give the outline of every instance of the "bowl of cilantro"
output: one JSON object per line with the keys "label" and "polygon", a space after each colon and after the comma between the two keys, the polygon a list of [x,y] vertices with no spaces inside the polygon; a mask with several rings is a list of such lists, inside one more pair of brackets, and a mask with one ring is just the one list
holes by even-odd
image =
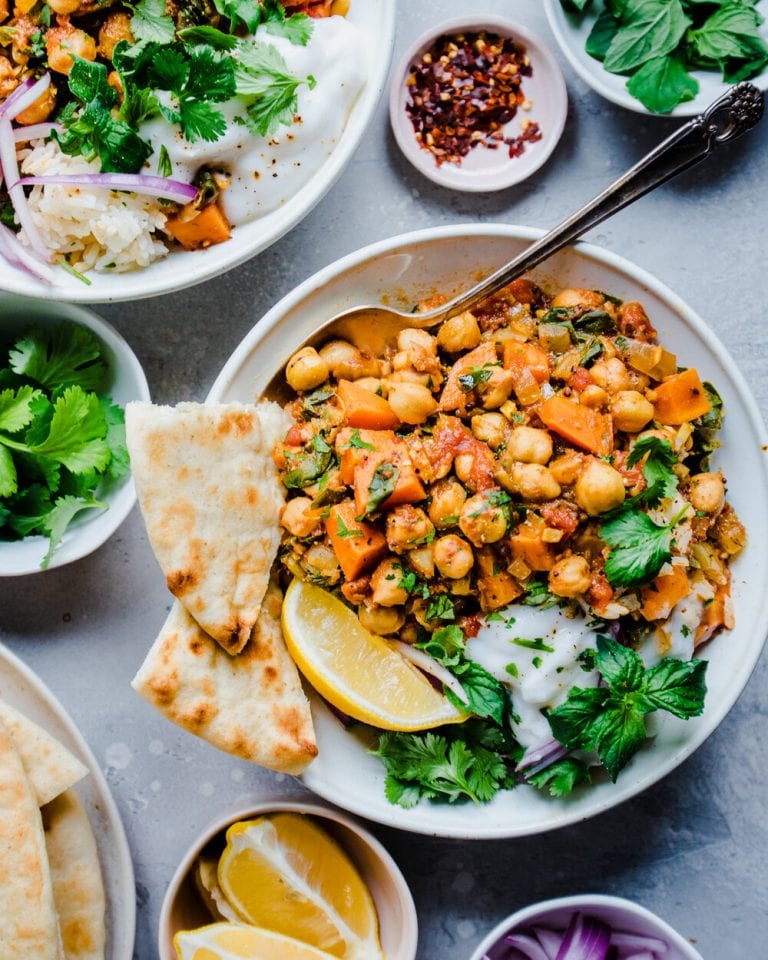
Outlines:
{"label": "bowl of cilantro", "polygon": [[683,117],[698,115],[730,85],[748,79],[761,90],[768,89],[768,24],[764,18],[768,10],[768,0],[632,0],[543,0],[549,24],[564,55],[580,78],[600,95],[621,106],[640,112]]}
{"label": "bowl of cilantro", "polygon": [[6,295],[0,296],[0,332],[0,577],[35,573],[80,559],[101,546],[126,518],[136,500],[124,440],[123,407],[128,400],[149,399],[149,389],[142,367],[128,344],[110,325],[85,308]]}

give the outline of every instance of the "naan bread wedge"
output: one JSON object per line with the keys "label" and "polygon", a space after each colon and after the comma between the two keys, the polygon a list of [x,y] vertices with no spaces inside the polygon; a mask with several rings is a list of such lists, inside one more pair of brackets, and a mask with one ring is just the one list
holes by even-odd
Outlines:
{"label": "naan bread wedge", "polygon": [[303,691],[297,670],[286,648],[280,624],[282,593],[272,582],[264,599],[259,620],[248,643],[241,653],[231,656],[203,631],[181,604],[175,603],[165,624],[133,682],[134,689],[173,722],[222,750],[271,769],[292,774],[299,774],[317,754],[317,750],[309,704]]}
{"label": "naan bread wedge", "polygon": [[170,589],[203,628],[231,654],[239,653],[248,641],[259,613],[280,539],[279,516],[285,497],[271,453],[276,442],[283,438],[292,421],[279,405],[267,401],[258,405],[181,403],[175,407],[136,402],[126,405],[126,436],[137,494],[151,544]]}
{"label": "naan bread wedge", "polygon": [[88,772],[87,768],[65,747],[47,732],[0,698],[0,720],[12,738],[26,774],[31,784],[39,806],[43,806],[84,778]]}
{"label": "naan bread wedge", "polygon": [[69,789],[41,810],[54,897],[66,960],[105,960],[105,896],[97,848],[88,817],[77,795]]}
{"label": "naan bread wedge", "polygon": [[4,960],[62,960],[61,943],[40,812],[36,798],[10,734],[0,724],[0,957]]}

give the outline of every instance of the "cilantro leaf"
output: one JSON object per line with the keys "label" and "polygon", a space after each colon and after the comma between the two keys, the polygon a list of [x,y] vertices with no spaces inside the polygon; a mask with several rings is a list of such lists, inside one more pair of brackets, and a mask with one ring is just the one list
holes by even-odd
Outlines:
{"label": "cilantro leaf", "polygon": [[207,102],[184,98],[180,101],[178,117],[186,139],[192,142],[201,139],[210,142],[216,141],[225,134],[227,127],[226,120],[222,112]]}
{"label": "cilantro leaf", "polygon": [[185,43],[200,44],[205,44],[218,50],[233,50],[239,42],[237,38],[209,25],[201,25],[188,27],[178,31],[178,35]]}
{"label": "cilantro leaf", "polygon": [[49,548],[41,564],[42,569],[46,569],[67,528],[75,516],[84,509],[107,508],[109,504],[90,498],[84,498],[73,496],[65,496],[57,500],[52,508],[40,523],[49,536]]}
{"label": "cilantro leaf", "polygon": [[655,578],[665,563],[671,559],[671,539],[673,523],[660,526],[641,510],[629,507],[599,527],[600,537],[612,548],[605,565],[605,575],[612,585],[629,587],[642,585]]}
{"label": "cilantro leaf", "polygon": [[268,136],[275,132],[280,125],[290,125],[298,108],[297,88],[305,83],[311,90],[317,81],[311,75],[303,78],[289,74],[286,62],[275,46],[268,44],[245,44],[240,45],[237,52],[238,65],[235,70],[236,89],[238,94],[251,100],[246,107],[246,124],[254,135]]}
{"label": "cilantro leaf", "polygon": [[541,611],[563,604],[563,599],[549,592],[548,583],[546,580],[531,578],[528,582],[525,594],[518,601],[525,605],[538,607]]}
{"label": "cilantro leaf", "polygon": [[173,19],[166,14],[166,0],[141,0],[133,9],[133,16],[131,22],[131,31],[136,41],[153,41],[161,43],[165,43],[173,40],[175,36],[175,25]]}
{"label": "cilantro leaf", "polygon": [[444,666],[450,669],[457,665],[462,658],[465,644],[465,639],[462,631],[456,624],[439,628],[424,642],[416,645]]}
{"label": "cilantro leaf", "polygon": [[348,442],[343,448],[350,448],[363,449],[371,451],[375,451],[376,449],[375,445],[368,443],[362,439],[359,430],[355,430],[350,437]]}
{"label": "cilantro leaf", "polygon": [[0,392],[0,430],[15,433],[21,430],[29,424],[34,417],[34,401],[43,395],[30,385],[20,386],[17,390],[10,388]]}
{"label": "cilantro leaf", "polygon": [[39,383],[50,391],[76,384],[87,391],[99,391],[104,385],[108,370],[100,342],[92,331],[80,324],[63,324],[44,330],[35,327],[17,339],[9,355],[11,369],[16,373]]}
{"label": "cilantro leaf", "polygon": [[48,437],[41,443],[27,449],[38,457],[46,457],[62,464],[74,473],[79,473],[94,469],[103,472],[109,460],[110,451],[105,438],[107,426],[98,396],[92,393],[87,394],[78,386],[72,386],[65,389],[55,401]]}
{"label": "cilantro leaf", "polygon": [[130,471],[130,460],[126,442],[125,418],[123,409],[107,398],[101,398],[100,402],[105,421],[107,425],[106,440],[111,456],[104,475],[113,482],[127,477]]}
{"label": "cilantro leaf", "polygon": [[147,80],[153,86],[163,90],[168,90],[177,93],[181,92],[190,74],[190,64],[182,48],[170,47],[164,49],[161,56],[156,56],[152,61],[147,71]]}
{"label": "cilantro leaf", "polygon": [[263,13],[267,32],[272,35],[285,37],[294,45],[306,46],[312,35],[314,28],[313,20],[305,13],[294,13],[290,17],[286,17],[284,8],[280,0],[263,0]]}
{"label": "cilantro leaf", "polygon": [[79,113],[73,102],[66,106],[60,117],[64,130],[60,132],[53,132],[62,151],[67,155],[82,156],[89,161],[99,158],[102,172],[138,172],[151,152],[151,146],[138,135],[125,121],[113,118],[109,108],[99,96],[82,107]]}
{"label": "cilantro leaf", "polygon": [[250,34],[255,32],[262,20],[262,8],[258,0],[214,0],[215,6],[219,13],[229,21],[230,32],[234,33],[241,22]]}
{"label": "cilantro leaf", "polygon": [[565,757],[534,774],[526,777],[527,782],[539,789],[548,789],[551,796],[558,798],[570,795],[577,786],[583,783],[590,783],[591,777],[587,765],[578,759]]}
{"label": "cilantro leaf", "polygon": [[[18,479],[16,467],[10,451],[5,447],[0,445],[0,497],[7,497],[17,492],[18,488]],[[0,527],[5,524],[0,523]]]}
{"label": "cilantro leaf", "polygon": [[376,467],[368,489],[368,499],[362,516],[356,519],[360,520],[376,512],[380,505],[390,497],[393,493],[400,475],[400,470],[388,461],[384,461]]}
{"label": "cilantro leaf", "polygon": [[678,488],[678,478],[673,469],[677,462],[677,457],[670,442],[655,436],[647,436],[635,442],[627,459],[627,467],[634,467],[645,455],[646,459],[642,469],[646,484],[646,488],[634,502],[639,500],[652,506],[656,505],[663,499],[674,497]]}
{"label": "cilantro leaf", "polygon": [[431,621],[436,619],[447,620],[455,620],[455,614],[453,599],[447,594],[438,594],[430,600],[426,613],[426,619]]}
{"label": "cilantro leaf", "polygon": [[122,80],[124,93],[123,100],[118,112],[118,117],[131,127],[135,128],[146,121],[158,115],[159,111],[159,104],[156,96],[152,91],[145,88],[139,88],[128,80]]}
{"label": "cilantro leaf", "polygon": [[223,102],[234,96],[236,87],[235,81],[234,64],[231,58],[205,45],[193,47],[189,54],[189,73],[182,91],[178,90],[184,97],[194,100],[205,100],[211,102]]}

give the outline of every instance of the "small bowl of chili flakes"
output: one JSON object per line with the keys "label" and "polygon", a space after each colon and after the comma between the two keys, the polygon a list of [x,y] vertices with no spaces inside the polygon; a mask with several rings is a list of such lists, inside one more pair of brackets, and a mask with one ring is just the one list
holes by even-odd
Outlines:
{"label": "small bowl of chili flakes", "polygon": [[465,18],[448,21],[420,36],[410,47],[394,74],[390,94],[390,117],[395,139],[406,157],[422,174],[442,186],[468,192],[489,192],[507,188],[527,178],[547,161],[561,137],[567,113],[567,91],[558,63],[543,41],[529,30],[500,17],[484,16],[480,21]]}

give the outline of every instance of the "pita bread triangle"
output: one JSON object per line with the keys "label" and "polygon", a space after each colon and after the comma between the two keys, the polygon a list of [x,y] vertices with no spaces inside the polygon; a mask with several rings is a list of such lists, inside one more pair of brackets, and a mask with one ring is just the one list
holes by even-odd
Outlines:
{"label": "pita bread triangle", "polygon": [[133,682],[134,689],[173,722],[222,750],[274,770],[291,774],[299,774],[318,753],[309,706],[296,668],[286,648],[280,625],[282,593],[273,581],[269,587],[262,605],[260,618],[246,647],[236,656],[227,655],[200,627],[180,603],[175,603],[153,646]]}
{"label": "pita bread triangle", "polygon": [[284,436],[292,420],[276,403],[265,402],[258,405],[181,403],[174,408],[137,401],[126,406],[126,433],[137,494],[151,544],[170,589],[206,633],[231,654],[239,653],[246,645],[257,620],[280,540],[279,513],[285,498],[271,454],[276,442]]}

